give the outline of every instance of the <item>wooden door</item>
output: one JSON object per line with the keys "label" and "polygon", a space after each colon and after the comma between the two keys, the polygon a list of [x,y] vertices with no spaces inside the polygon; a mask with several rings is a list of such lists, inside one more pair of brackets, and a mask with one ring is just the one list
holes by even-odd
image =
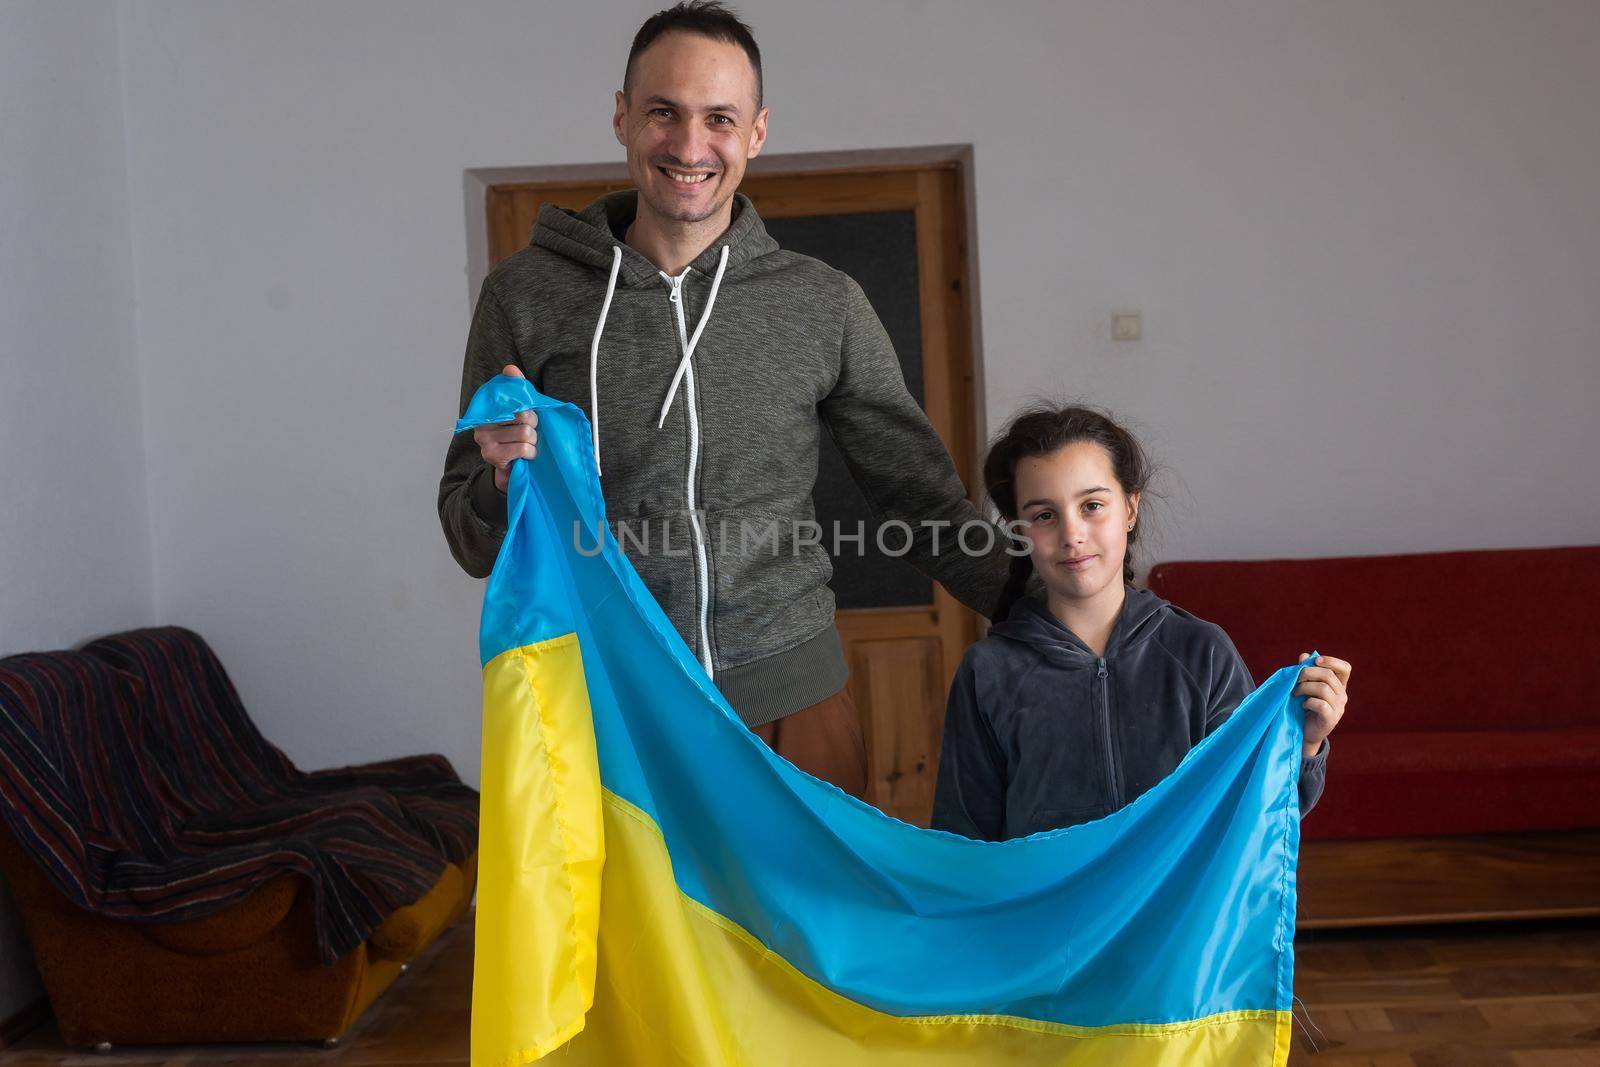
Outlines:
{"label": "wooden door", "polygon": [[[823,172],[750,172],[741,185],[781,246],[814,256],[850,273],[863,286],[894,341],[907,382],[950,452],[970,494],[978,487],[975,460],[975,401],[962,166],[953,161],[935,165],[865,167]],[[947,688],[964,649],[979,635],[979,617],[903,561],[878,553],[866,504],[825,435],[814,501],[824,531],[836,521],[852,532],[858,519],[866,519],[867,554],[858,556],[854,547],[835,559],[834,591],[839,604],[837,619],[850,669],[849,690],[861,716],[869,763],[869,801],[891,815],[925,827],[930,816]],[[623,175],[608,180],[504,183],[489,186],[486,201],[490,261],[495,263],[526,244],[541,202],[578,210],[605,192],[632,187]]]}

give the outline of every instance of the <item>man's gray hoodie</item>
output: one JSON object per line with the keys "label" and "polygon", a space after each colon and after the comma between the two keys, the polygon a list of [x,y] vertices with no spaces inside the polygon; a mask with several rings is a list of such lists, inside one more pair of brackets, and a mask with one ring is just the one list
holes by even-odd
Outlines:
{"label": "man's gray hoodie", "polygon": [[[1102,818],[1130,802],[1172,772],[1190,749],[1219,727],[1256,687],[1226,632],[1149,592],[1130,587],[1103,656],[1098,656],[1050,612],[1042,600],[1026,595],[964,656],[949,695],[932,822],[936,828],[979,839],[1003,840]],[[1329,743],[1325,740],[1315,756],[1302,760],[1298,794],[1302,814],[1308,812],[1322,794]]]}
{"label": "man's gray hoodie", "polygon": [[[945,447],[907,389],[888,336],[856,281],[816,259],[779,249],[747,198],[737,193],[731,227],[675,280],[620,240],[635,215],[636,192],[608,194],[578,213],[542,206],[529,245],[499,263],[483,283],[468,339],[459,410],[482,384],[512,362],[545,394],[579,405],[598,427],[597,453],[607,514],[620,543],[682,637],[748,724],[765,723],[826,698],[843,688],[848,673],[834,619],[830,555],[808,537],[820,435],[827,428],[878,521],[902,520],[914,534],[906,558],[968,606],[988,615],[1004,584],[1007,559],[1000,536],[987,556],[965,555],[954,533],[967,521],[986,521],[968,500]],[[474,577],[489,574],[506,530],[506,502],[470,433],[450,442],[437,502],[454,558]]]}

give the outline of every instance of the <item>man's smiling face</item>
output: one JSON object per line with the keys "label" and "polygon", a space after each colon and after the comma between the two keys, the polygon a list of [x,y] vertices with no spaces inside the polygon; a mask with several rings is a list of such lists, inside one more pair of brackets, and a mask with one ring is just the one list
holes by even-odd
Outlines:
{"label": "man's smiling face", "polygon": [[745,53],[737,44],[714,40],[695,33],[668,32],[636,57],[628,93],[617,92],[613,127],[618,140],[626,147],[629,172],[645,207],[664,220],[693,224],[713,218],[727,206],[743,177],[747,162],[759,153],[766,136],[767,111],[758,104],[756,75]]}

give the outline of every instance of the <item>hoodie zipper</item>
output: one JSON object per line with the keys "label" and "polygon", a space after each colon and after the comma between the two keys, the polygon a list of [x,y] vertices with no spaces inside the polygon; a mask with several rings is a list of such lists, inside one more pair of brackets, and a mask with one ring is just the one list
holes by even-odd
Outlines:
{"label": "hoodie zipper", "polygon": [[1112,794],[1113,810],[1120,809],[1122,805],[1122,790],[1117,769],[1113,746],[1107,663],[1104,657],[1097,657],[1096,664],[1100,687],[1102,724],[1109,784]]}
{"label": "hoodie zipper", "polygon": [[[686,475],[686,499],[695,550],[699,658],[708,675],[714,677],[708,630],[709,580],[707,549],[697,507],[695,489],[699,459],[700,434],[695,394],[695,380],[692,362],[685,368],[686,410],[690,433],[690,445]],[[683,273],[675,277],[661,273],[670,284],[669,301],[674,306],[681,347],[686,351],[689,343],[681,285],[691,269],[686,267]]]}

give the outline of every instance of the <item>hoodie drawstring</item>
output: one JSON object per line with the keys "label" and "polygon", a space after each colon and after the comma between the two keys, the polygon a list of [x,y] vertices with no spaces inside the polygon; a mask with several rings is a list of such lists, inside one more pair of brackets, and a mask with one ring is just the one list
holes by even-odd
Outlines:
{"label": "hoodie drawstring", "polygon": [[615,291],[622,258],[621,245],[613,245],[613,259],[606,293],[592,340],[590,356],[590,374],[592,442],[598,476],[601,469],[600,424],[598,394],[598,357],[600,341]]}
{"label": "hoodie drawstring", "polygon": [[711,314],[729,258],[729,245],[723,244],[718,267],[714,276],[706,305],[695,331],[684,347],[684,351],[665,397],[658,422],[658,430],[662,427],[672,404],[679,386]]}

